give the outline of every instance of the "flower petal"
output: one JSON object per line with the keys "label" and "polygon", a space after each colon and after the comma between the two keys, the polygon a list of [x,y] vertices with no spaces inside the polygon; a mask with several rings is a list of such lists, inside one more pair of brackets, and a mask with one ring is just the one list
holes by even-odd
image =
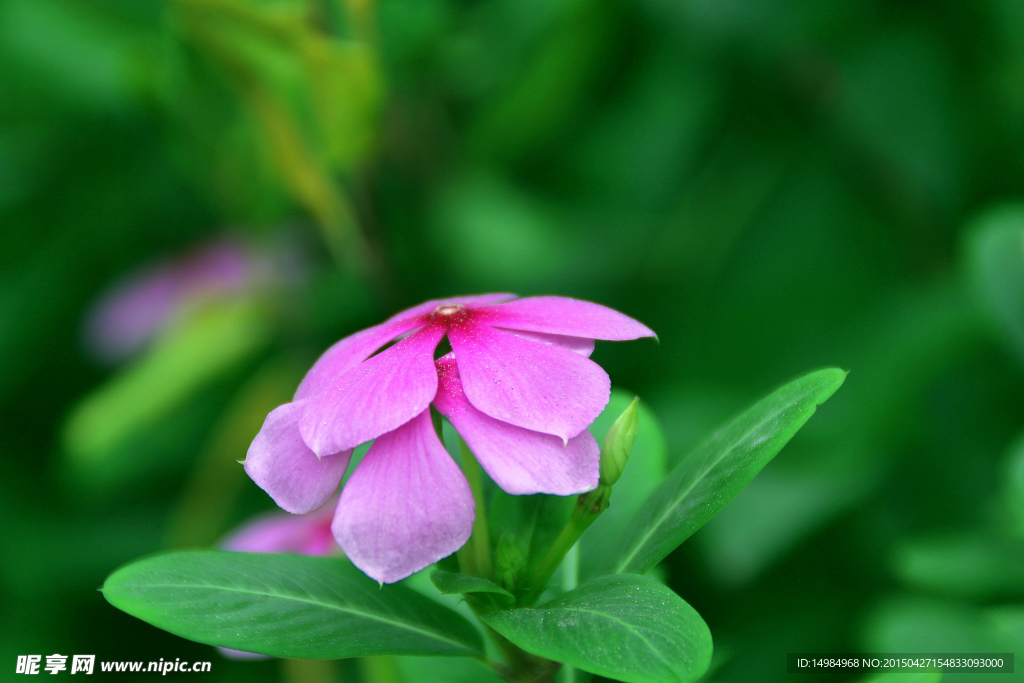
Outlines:
{"label": "flower petal", "polygon": [[295,393],[295,400],[315,397],[327,390],[331,383],[365,360],[380,348],[397,337],[424,324],[423,320],[415,316],[406,316],[399,319],[392,319],[379,325],[359,331],[337,342],[322,354],[303,379]]}
{"label": "flower petal", "polygon": [[295,514],[308,513],[322,506],[336,490],[349,464],[352,450],[345,450],[319,458],[306,445],[300,435],[298,420],[305,406],[302,402],[284,404],[270,413],[250,446],[244,465],[246,471],[256,484],[266,491],[282,509]]}
{"label": "flower petal", "polygon": [[391,583],[402,579],[455,552],[468,540],[472,530],[475,507],[471,491],[461,471],[438,440],[428,410],[424,411],[401,427],[378,438],[343,489],[332,528],[335,537],[353,563],[368,575],[380,582]]}
{"label": "flower petal", "polygon": [[655,333],[643,324],[617,311],[596,303],[563,297],[541,296],[514,300],[482,309],[480,320],[495,327],[605,340],[630,340],[642,337],[656,337]]}
{"label": "flower petal", "polygon": [[588,359],[562,348],[518,337],[511,333],[473,322],[462,326],[453,326],[448,333],[459,368],[464,393],[474,407],[491,417],[523,428],[561,437],[564,443],[587,428],[606,406],[610,396],[610,380],[604,370]]}
{"label": "flower petal", "polygon": [[590,491],[599,484],[600,447],[586,428],[564,445],[558,437],[517,427],[494,419],[475,409],[464,397],[455,360],[450,355],[438,360],[439,388],[433,404],[452,424],[486,471],[502,490],[514,495],[543,493],[564,496]]}
{"label": "flower petal", "polygon": [[446,331],[443,326],[433,325],[426,327],[362,363],[331,383],[327,389],[309,401],[300,421],[300,430],[304,441],[314,452],[321,455],[351,448],[399,427],[426,409],[436,393],[437,377],[432,352]]}
{"label": "flower petal", "polygon": [[508,330],[513,334],[520,337],[553,345],[572,351],[586,357],[590,357],[595,348],[595,340],[586,338],[568,336],[525,331],[519,330]]}
{"label": "flower petal", "polygon": [[296,391],[295,400],[313,397],[325,391],[332,382],[368,358],[385,344],[414,330],[427,322],[424,317],[444,303],[462,303],[482,306],[512,299],[516,295],[505,293],[495,293],[455,297],[428,301],[395,314],[382,324],[359,331],[339,341],[322,354],[307,374]]}
{"label": "flower petal", "polygon": [[230,533],[219,545],[222,549],[243,552],[270,553],[290,552],[307,555],[324,556],[341,552],[331,534],[330,526],[336,506],[336,498],[312,512],[300,515],[291,515],[279,512],[268,513],[252,519]]}

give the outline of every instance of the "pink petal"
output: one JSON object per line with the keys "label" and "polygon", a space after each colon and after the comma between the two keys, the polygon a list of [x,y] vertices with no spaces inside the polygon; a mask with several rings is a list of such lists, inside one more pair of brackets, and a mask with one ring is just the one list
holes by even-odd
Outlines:
{"label": "pink petal", "polygon": [[318,556],[341,553],[331,534],[330,527],[336,505],[336,499],[313,512],[299,515],[291,515],[284,513],[270,513],[258,516],[232,532],[219,544],[223,549],[244,552],[271,553],[281,553],[286,552]]}
{"label": "pink petal", "polygon": [[322,354],[303,379],[295,393],[295,400],[314,397],[326,391],[331,383],[365,360],[380,348],[397,337],[425,323],[417,316],[407,316],[399,319],[393,319],[381,324],[355,333],[337,342]]}
{"label": "pink petal", "polygon": [[606,406],[610,395],[610,379],[603,369],[585,357],[558,347],[521,338],[513,334],[472,322],[463,326],[453,326],[449,331],[449,337],[457,360],[465,395],[474,407],[491,417],[523,428],[561,437],[564,443],[587,428]]}
{"label": "pink petal", "polygon": [[436,393],[437,377],[432,352],[446,332],[443,326],[433,325],[426,327],[359,365],[331,383],[326,390],[310,400],[300,420],[302,439],[317,454],[331,453],[352,448],[397,428],[425,410]]}
{"label": "pink petal", "polygon": [[307,447],[300,435],[298,420],[304,408],[304,403],[286,403],[270,413],[250,446],[244,465],[246,471],[256,484],[266,491],[282,509],[295,514],[308,513],[322,506],[336,490],[349,464],[351,450],[339,451],[321,458]]}
{"label": "pink petal", "polygon": [[563,297],[545,296],[519,299],[488,307],[480,311],[482,321],[495,327],[605,340],[630,340],[642,337],[655,337],[655,333],[643,324],[617,311],[595,303]]}
{"label": "pink petal", "polygon": [[427,409],[409,422],[376,440],[343,489],[332,528],[335,537],[353,563],[368,575],[380,582],[391,583],[402,579],[455,552],[468,540],[472,530],[475,506],[470,489],[461,471],[438,440]]}
{"label": "pink petal", "polygon": [[357,332],[341,340],[324,352],[306,375],[295,394],[295,400],[313,397],[325,391],[332,382],[368,358],[385,344],[414,330],[427,322],[424,316],[432,312],[443,303],[454,303],[486,305],[514,298],[513,294],[497,293],[456,297],[428,301],[394,315],[382,324]]}
{"label": "pink petal", "polygon": [[515,335],[523,338],[541,342],[564,348],[584,356],[589,358],[595,349],[595,340],[586,338],[523,331],[519,330],[508,330]]}
{"label": "pink petal", "polygon": [[543,493],[564,496],[590,491],[598,486],[599,474],[600,448],[589,430],[585,429],[565,445],[558,437],[517,427],[491,418],[474,408],[465,398],[454,359],[450,355],[438,360],[439,388],[433,404],[450,421],[482,466],[502,490],[514,495]]}

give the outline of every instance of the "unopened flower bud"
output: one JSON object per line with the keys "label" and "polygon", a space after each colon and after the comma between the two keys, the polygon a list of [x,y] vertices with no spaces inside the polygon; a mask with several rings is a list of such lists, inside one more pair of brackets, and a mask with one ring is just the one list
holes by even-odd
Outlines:
{"label": "unopened flower bud", "polygon": [[609,487],[618,481],[629,458],[638,433],[639,420],[638,415],[638,397],[635,397],[628,407],[616,420],[605,437],[601,453],[600,464],[600,485]]}

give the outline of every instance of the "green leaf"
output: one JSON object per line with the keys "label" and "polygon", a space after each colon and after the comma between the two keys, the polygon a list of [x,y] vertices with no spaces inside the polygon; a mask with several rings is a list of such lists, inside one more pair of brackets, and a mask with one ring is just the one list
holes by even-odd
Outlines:
{"label": "green leaf", "polygon": [[430,579],[434,585],[442,594],[491,593],[500,595],[512,599],[513,595],[490,580],[473,576],[439,570],[433,570],[430,575]]}
{"label": "green leaf", "polygon": [[482,620],[511,642],[528,652],[593,673],[629,683],[681,683],[698,679],[709,667],[713,648],[710,631],[697,612],[667,587],[648,577],[628,574],[601,577],[585,584],[540,607],[504,610],[481,615]]}
{"label": "green leaf", "polygon": [[620,545],[611,573],[646,572],[663,559],[705,523],[748,484],[759,471],[773,458],[811,416],[819,405],[829,398],[843,383],[847,373],[835,368],[827,368],[810,373],[782,387],[734,419],[683,459],[662,485],[646,502],[628,528],[628,534]]}
{"label": "green leaf", "polygon": [[391,654],[463,656],[480,654],[483,646],[479,632],[462,616],[401,585],[379,586],[344,559],[215,551],[190,551],[159,555],[127,565],[109,576],[101,591],[113,606],[167,631],[198,642],[279,657],[311,659],[328,659]]}

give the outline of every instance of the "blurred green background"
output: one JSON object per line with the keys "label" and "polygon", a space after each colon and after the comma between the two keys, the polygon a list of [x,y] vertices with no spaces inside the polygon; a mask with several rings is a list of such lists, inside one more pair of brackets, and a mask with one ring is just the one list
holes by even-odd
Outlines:
{"label": "blurred green background", "polygon": [[[599,344],[595,356],[619,387],[639,394],[664,425],[670,464],[723,420],[793,376],[824,364],[851,370],[847,383],[753,484],[667,562],[667,581],[709,622],[716,644],[715,681],[784,681],[786,652],[1024,651],[1024,203],[1024,113],[1024,5],[1017,0],[937,1],[681,0],[0,0],[0,442],[5,468],[0,480],[0,623],[4,668],[19,654],[94,654],[104,660],[213,659],[212,681],[352,679],[373,662],[304,671],[277,661],[237,662],[148,626],[110,607],[95,589],[118,565],[159,548],[213,545],[230,527],[273,505],[237,465],[268,410],[287,400],[310,362],[333,341],[426,298],[481,291],[566,295],[598,301],[633,315],[660,333],[660,343]],[[98,361],[87,330],[99,300],[126,275],[226,238],[243,247],[261,275],[191,302],[142,350],[118,363]],[[456,680],[422,666],[410,680]]]}

